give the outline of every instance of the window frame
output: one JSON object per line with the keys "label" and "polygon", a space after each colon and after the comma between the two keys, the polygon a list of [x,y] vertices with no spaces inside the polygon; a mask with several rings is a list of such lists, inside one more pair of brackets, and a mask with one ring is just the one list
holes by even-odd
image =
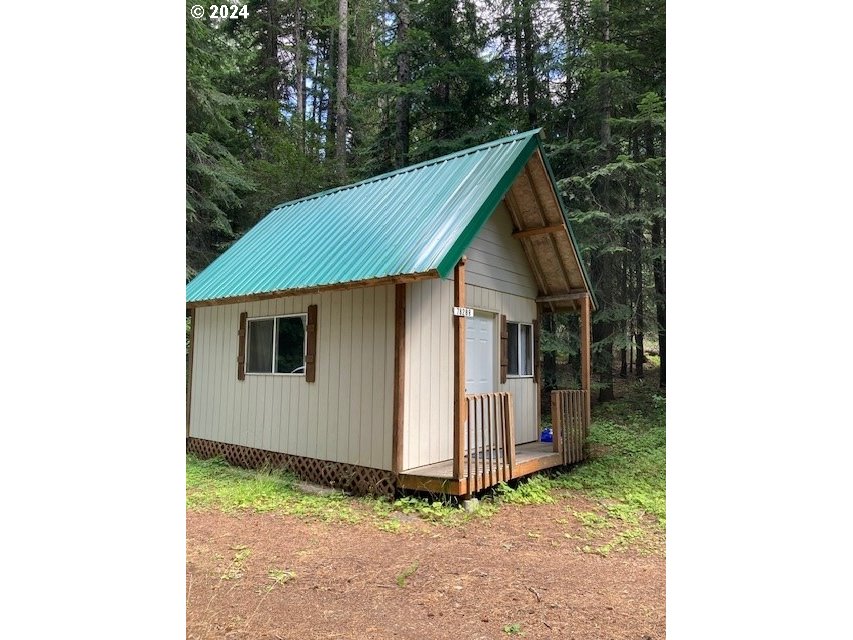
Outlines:
{"label": "window frame", "polygon": [[[246,354],[245,371],[245,375],[264,376],[306,377],[307,364],[306,360],[307,356],[308,324],[308,312],[297,313],[251,317],[246,318],[245,352]],[[249,359],[250,347],[249,343],[250,329],[250,324],[255,321],[272,320],[276,321],[280,318],[290,318],[293,317],[299,317],[303,318],[303,326],[304,330],[303,343],[303,364],[301,373],[290,373],[270,371],[271,372],[255,372],[249,371]],[[274,322],[273,329],[272,359],[273,369],[275,368],[278,332],[276,329],[277,322]]]}
{"label": "window frame", "polygon": [[523,361],[521,347],[522,343],[521,338],[522,333],[519,327],[524,326],[529,327],[529,348],[531,368],[531,373],[527,374],[515,373],[511,373],[509,366],[510,360],[508,356],[507,361],[507,379],[523,379],[534,378],[535,370],[534,335],[533,324],[525,322],[507,320],[507,348],[509,351],[509,333],[512,325],[516,326],[517,336],[516,344],[518,349],[517,354],[517,361],[520,369]]}

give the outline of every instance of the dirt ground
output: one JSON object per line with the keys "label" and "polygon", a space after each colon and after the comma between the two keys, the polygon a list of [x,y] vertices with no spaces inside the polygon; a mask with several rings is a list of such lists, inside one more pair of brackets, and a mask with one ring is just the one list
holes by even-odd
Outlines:
{"label": "dirt ground", "polygon": [[578,550],[585,531],[570,514],[586,505],[563,501],[541,506],[504,506],[491,518],[475,520],[457,528],[407,519],[399,532],[381,531],[374,523],[332,524],[272,513],[187,512],[187,638],[224,638],[228,640],[301,638],[406,639],[457,639],[546,638],[659,640],[665,637],[665,561],[662,536],[655,554],[628,549],[603,556]]}

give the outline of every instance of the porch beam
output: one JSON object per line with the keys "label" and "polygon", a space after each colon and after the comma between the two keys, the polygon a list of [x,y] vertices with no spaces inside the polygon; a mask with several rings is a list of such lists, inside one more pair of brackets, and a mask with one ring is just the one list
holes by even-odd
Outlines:
{"label": "porch beam", "polygon": [[572,290],[567,293],[536,297],[536,303],[556,302],[580,300],[589,295],[585,290]]}
{"label": "porch beam", "polygon": [[584,408],[586,425],[588,425],[591,417],[591,303],[589,294],[585,294],[581,299],[580,332],[581,372],[581,387],[585,392]]}
{"label": "porch beam", "polygon": [[542,227],[526,229],[513,232],[512,236],[518,239],[537,235],[555,233],[565,229],[567,236],[568,232],[563,224],[556,224]]}
{"label": "porch beam", "polygon": [[[467,418],[467,408],[465,396],[465,318],[461,316],[453,316],[454,338],[454,399],[453,410],[454,420],[453,457],[453,476],[457,481],[462,480],[463,476],[464,441],[465,422]],[[466,258],[464,255],[454,268],[454,305],[458,307],[465,307],[465,266]]]}

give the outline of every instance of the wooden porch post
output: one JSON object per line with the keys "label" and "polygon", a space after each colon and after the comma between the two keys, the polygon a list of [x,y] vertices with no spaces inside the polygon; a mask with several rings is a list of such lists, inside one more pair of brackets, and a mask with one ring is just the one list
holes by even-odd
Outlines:
{"label": "wooden porch post", "polygon": [[[463,479],[464,430],[467,413],[465,393],[465,318],[460,316],[454,316],[454,404],[453,473],[455,480]],[[454,270],[454,305],[460,307],[465,306],[465,265],[466,259],[463,255]]]}
{"label": "wooden porch post", "polygon": [[589,293],[581,297],[580,336],[581,362],[581,387],[585,392],[585,420],[588,426],[591,416],[591,305]]}
{"label": "wooden porch post", "polygon": [[190,436],[191,403],[192,381],[194,346],[194,341],[196,318],[196,310],[193,308],[187,310],[187,316],[190,320],[189,346],[188,350],[187,359],[186,392],[186,438]]}

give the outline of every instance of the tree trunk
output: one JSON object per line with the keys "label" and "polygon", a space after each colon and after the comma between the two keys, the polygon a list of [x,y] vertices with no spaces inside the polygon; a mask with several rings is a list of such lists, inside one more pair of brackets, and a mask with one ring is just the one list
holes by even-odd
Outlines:
{"label": "tree trunk", "polygon": [[339,0],[338,49],[336,106],[336,123],[335,148],[338,176],[343,182],[346,178],[347,104],[348,47],[348,0]]}
{"label": "tree trunk", "polygon": [[264,99],[265,103],[261,108],[263,115],[263,119],[272,129],[280,124],[280,88],[281,70],[278,55],[279,16],[275,0],[267,0],[267,15],[268,21],[259,33],[261,45],[261,65],[263,69],[269,71],[264,88]]}
{"label": "tree trunk", "polygon": [[606,402],[614,399],[612,360],[613,360],[612,347],[612,340],[613,326],[611,321],[593,322],[592,331],[593,344],[598,343],[598,349],[593,354],[593,370],[599,374],[599,380],[601,384],[598,397],[599,402]]}
{"label": "tree trunk", "polygon": [[655,288],[656,317],[658,332],[660,363],[660,387],[665,389],[666,371],[666,342],[665,319],[665,273],[663,253],[664,249],[664,237],[663,220],[661,216],[655,215],[653,220],[651,234],[651,242],[656,251],[660,253],[653,261],[653,272]]}
{"label": "tree trunk", "polygon": [[[631,344],[629,339],[631,328],[629,325],[629,320],[625,319],[622,323],[622,336],[625,340],[626,344],[620,348],[620,366],[619,377],[623,379],[628,377],[628,346]],[[625,254],[622,254],[621,263],[621,275],[620,280],[621,298],[620,302],[624,305],[630,305],[629,284],[630,276],[629,263]]]}
{"label": "tree trunk", "polygon": [[635,334],[634,334],[636,349],[635,370],[635,374],[638,379],[644,379],[644,370],[643,365],[645,361],[644,348],[644,298],[642,278],[642,264],[640,259],[639,242],[637,242],[637,256],[635,265],[636,289]]}
{"label": "tree trunk", "polygon": [[299,149],[304,153],[305,149],[305,72],[305,62],[303,52],[303,41],[302,10],[299,2],[296,2],[294,9],[294,38],[295,42],[294,59],[296,94],[296,118]]}
{"label": "tree trunk", "polygon": [[[599,373],[601,386],[599,393],[599,402],[614,400],[612,360],[612,343],[613,325],[611,320],[593,322],[592,332],[594,343],[598,343],[598,348],[593,359],[594,369]],[[612,109],[608,74],[609,70],[609,62],[606,53],[601,62],[602,78],[600,88],[600,106],[601,110],[600,139],[603,164],[611,163],[613,156],[613,148],[610,122]],[[605,305],[613,299],[609,294],[611,273],[614,266],[611,257],[592,254],[591,268],[593,280],[597,285]],[[610,211],[609,179],[604,176],[601,180],[599,200],[606,211]],[[604,18],[603,31],[603,41],[606,45],[610,40],[609,17],[609,0],[602,0],[602,10]]]}
{"label": "tree trunk", "polygon": [[522,15],[523,21],[522,27],[523,31],[524,47],[524,62],[527,90],[527,117],[529,126],[534,129],[537,125],[538,117],[536,106],[537,102],[536,89],[536,80],[534,54],[533,48],[534,42],[534,33],[532,21],[532,4],[533,0],[522,0],[523,11]]}
{"label": "tree trunk", "polygon": [[337,31],[334,27],[330,27],[329,34],[329,47],[327,61],[328,81],[325,86],[328,88],[328,97],[325,104],[326,128],[327,129],[326,136],[325,159],[331,162],[334,155],[337,129],[336,125],[337,119],[334,113],[337,97],[336,81],[337,75],[337,52],[338,48],[337,41]]}
{"label": "tree trunk", "polygon": [[400,0],[399,5],[397,36],[398,51],[397,64],[397,80],[401,92],[396,99],[396,159],[395,164],[398,169],[408,164],[409,154],[410,120],[410,98],[408,94],[408,87],[410,80],[408,41],[408,33],[410,16],[408,0]]}
{"label": "tree trunk", "polygon": [[[440,114],[440,120],[438,138],[442,140],[453,140],[455,125],[454,118],[450,108],[450,95],[451,91],[450,80],[444,74],[437,87],[437,92]],[[452,56],[452,52],[454,43],[451,36],[454,18],[454,2],[444,2],[441,6],[440,23],[443,36],[440,45],[444,56]]]}
{"label": "tree trunk", "polygon": [[[636,224],[633,234],[633,242],[632,251],[635,282],[634,286],[635,294],[634,299],[635,303],[634,322],[635,329],[634,338],[636,347],[635,374],[638,379],[644,379],[644,364],[645,360],[644,349],[644,295],[642,249],[644,237],[645,223],[641,221]],[[637,213],[642,209],[642,193],[639,181],[635,181],[634,190],[634,208]],[[640,162],[640,146],[638,137],[634,136],[633,141],[634,157],[635,161]]]}
{"label": "tree trunk", "polygon": [[314,74],[312,79],[311,94],[311,110],[310,119],[312,124],[310,138],[310,153],[313,158],[320,159],[320,146],[323,117],[323,105],[325,98],[326,75],[325,62],[329,51],[318,42],[318,49],[315,61]]}
{"label": "tree trunk", "polygon": [[524,76],[522,25],[522,3],[526,0],[514,0],[514,14],[513,18],[514,34],[515,35],[514,42],[517,105],[518,111],[518,121],[521,125],[525,108]]}

